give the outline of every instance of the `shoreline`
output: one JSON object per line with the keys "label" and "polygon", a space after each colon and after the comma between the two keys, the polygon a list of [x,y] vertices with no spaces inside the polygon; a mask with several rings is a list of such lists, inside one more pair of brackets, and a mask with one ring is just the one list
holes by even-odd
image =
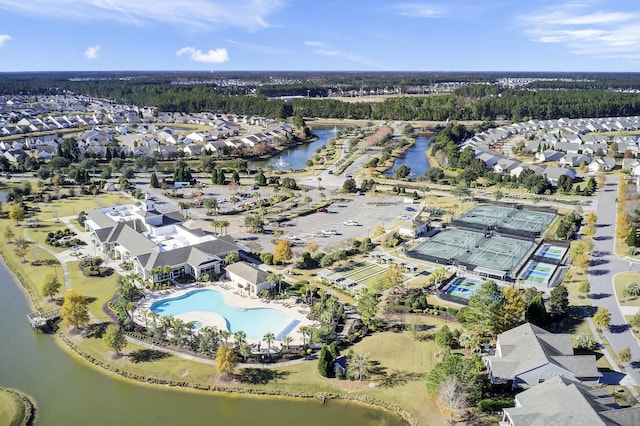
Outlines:
{"label": "shoreline", "polygon": [[23,426],[28,426],[34,424],[36,421],[37,406],[33,397],[23,392],[16,389],[10,388],[0,387],[0,393],[3,392],[10,395],[14,400],[22,405],[24,410],[21,417],[22,417],[18,424],[18,425]]}
{"label": "shoreline", "polygon": [[[118,368],[113,368],[83,351],[70,340],[61,330],[54,332],[56,342],[60,348],[71,356],[113,378],[127,381],[132,384],[164,387],[168,386],[175,390],[191,392],[201,392],[226,396],[265,398],[282,398],[294,400],[299,399],[317,399],[323,402],[327,400],[337,400],[347,402],[356,402],[377,409],[385,410],[398,416],[411,426],[420,425],[411,413],[401,407],[365,396],[357,396],[346,393],[342,394],[333,392],[305,393],[299,393],[283,390],[255,389],[214,385],[207,386],[170,380],[158,379],[127,372]],[[30,287],[20,279],[21,275],[8,264],[0,251],[0,259],[7,269],[13,276],[17,285],[26,295],[30,306],[35,309],[40,306]]]}

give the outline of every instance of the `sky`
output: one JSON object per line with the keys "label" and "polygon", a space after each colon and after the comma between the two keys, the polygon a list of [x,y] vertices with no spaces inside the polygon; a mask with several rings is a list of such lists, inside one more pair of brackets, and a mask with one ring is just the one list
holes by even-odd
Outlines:
{"label": "sky", "polygon": [[412,2],[381,0],[0,0],[0,72],[29,71],[127,71],[168,70],[219,71],[242,70],[275,71],[547,71],[640,72],[640,3],[636,0],[459,0]]}

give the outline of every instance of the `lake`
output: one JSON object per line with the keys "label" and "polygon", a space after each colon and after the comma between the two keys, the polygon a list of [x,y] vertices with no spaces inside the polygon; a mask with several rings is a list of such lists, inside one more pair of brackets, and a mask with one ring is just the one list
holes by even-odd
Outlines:
{"label": "lake", "polygon": [[33,331],[25,318],[29,308],[26,298],[4,263],[0,262],[0,386],[14,388],[33,396],[38,408],[37,425],[93,426],[132,425],[140,426],[217,424],[228,426],[243,426],[256,423],[262,426],[285,426],[289,425],[322,426],[329,424],[341,424],[358,426],[373,425],[401,425],[405,423],[397,417],[381,410],[347,402],[306,400],[297,401],[177,391],[166,387],[141,385],[109,376],[59,348],[54,336]]}
{"label": "lake", "polygon": [[403,164],[405,164],[411,168],[411,172],[410,178],[418,177],[422,177],[424,173],[430,166],[429,162],[425,154],[428,148],[431,136],[418,135],[413,146],[403,153],[400,157],[396,158],[392,167],[383,173],[387,176],[392,176],[396,168]]}
{"label": "lake", "polygon": [[306,167],[306,161],[312,157],[315,153],[315,149],[327,144],[329,139],[335,138],[336,134],[340,133],[342,128],[337,127],[333,128],[322,128],[312,129],[312,131],[319,139],[306,144],[297,145],[286,150],[267,160],[255,161],[250,161],[250,167],[258,169],[267,167],[268,164],[276,170],[301,169]]}

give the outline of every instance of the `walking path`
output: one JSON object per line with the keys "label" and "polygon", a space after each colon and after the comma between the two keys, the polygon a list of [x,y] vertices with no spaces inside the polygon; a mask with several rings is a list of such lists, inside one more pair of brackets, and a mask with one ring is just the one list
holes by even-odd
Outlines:
{"label": "walking path", "polygon": [[[625,364],[626,373],[636,386],[640,386],[640,346],[625,319],[621,308],[615,295],[613,280],[615,274],[630,269],[630,261],[617,256],[614,249],[615,245],[616,203],[618,184],[618,176],[608,176],[595,208],[597,216],[597,228],[591,257],[592,266],[587,270],[591,287],[590,299],[593,306],[599,309],[607,308],[611,315],[611,325],[603,332],[615,354],[625,347],[630,347],[633,362]],[[590,327],[595,331],[591,318],[589,318]]]}
{"label": "walking path", "polygon": [[38,249],[43,249],[52,255],[57,259],[61,266],[63,270],[63,280],[66,291],[71,289],[68,269],[65,261],[61,259],[60,253],[55,252],[46,246],[42,245],[38,242],[37,242],[30,238],[27,232],[26,226],[23,230],[23,235],[26,240],[35,244]]}

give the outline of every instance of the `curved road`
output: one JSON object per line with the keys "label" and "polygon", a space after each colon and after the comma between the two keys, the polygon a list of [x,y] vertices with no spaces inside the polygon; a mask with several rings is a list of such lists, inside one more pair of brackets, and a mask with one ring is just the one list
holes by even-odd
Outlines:
{"label": "curved road", "polygon": [[611,325],[604,333],[611,346],[612,350],[617,354],[623,348],[630,347],[632,355],[632,361],[630,365],[626,365],[626,372],[636,385],[640,385],[640,346],[631,331],[622,313],[614,293],[613,284],[613,278],[615,274],[630,270],[632,266],[630,262],[615,255],[614,247],[615,243],[616,205],[618,186],[618,176],[608,176],[604,188],[596,205],[597,221],[597,227],[588,275],[591,286],[591,292],[589,296],[594,307],[608,309],[611,314]]}

